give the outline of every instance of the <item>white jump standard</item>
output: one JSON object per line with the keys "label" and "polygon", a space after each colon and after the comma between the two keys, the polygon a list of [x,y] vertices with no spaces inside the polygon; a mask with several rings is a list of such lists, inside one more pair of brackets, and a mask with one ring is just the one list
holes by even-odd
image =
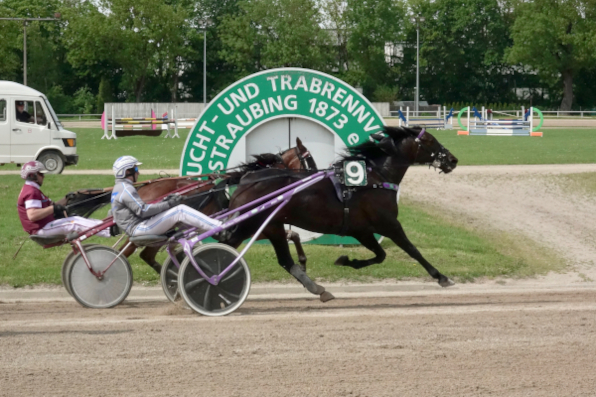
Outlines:
{"label": "white jump standard", "polygon": [[[541,127],[543,123],[543,116],[538,108],[529,108],[522,119],[496,119],[488,120],[483,107],[482,114],[480,114],[475,107],[471,108],[469,106],[460,110],[458,117],[458,123],[462,130],[458,130],[458,135],[502,136],[533,136],[542,137],[543,133],[538,131]],[[534,128],[534,111],[540,116],[540,123]],[[461,122],[461,116],[467,112],[467,128]]]}

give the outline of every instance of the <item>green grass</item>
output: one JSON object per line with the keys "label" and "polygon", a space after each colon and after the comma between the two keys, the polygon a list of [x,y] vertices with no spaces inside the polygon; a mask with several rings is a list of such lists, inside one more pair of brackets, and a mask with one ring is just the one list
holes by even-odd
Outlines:
{"label": "green grass", "polygon": [[[554,164],[591,163],[595,161],[594,154],[596,150],[596,129],[552,129],[544,130],[544,138],[531,137],[457,136],[457,129],[445,131],[432,131],[439,141],[460,160],[460,165],[534,164]],[[132,155],[142,160],[144,169],[178,169],[183,148],[189,130],[179,130],[181,139],[169,139],[139,136],[123,138],[116,140],[102,140],[102,129],[74,128],[78,135],[78,143],[79,165],[68,169],[110,169],[115,159],[126,154]]]}
{"label": "green grass", "polygon": [[183,148],[190,129],[179,129],[180,139],[163,138],[164,133],[159,137],[134,136],[112,140],[101,139],[104,130],[89,128],[73,128],[72,131],[77,133],[77,152],[79,156],[79,164],[75,167],[71,167],[67,169],[110,169],[117,158],[124,155],[131,155],[136,157],[142,162],[145,169],[178,169]]}
{"label": "green grass", "polygon": [[[413,243],[419,248],[423,255],[443,273],[460,281],[472,280],[480,277],[514,276],[527,276],[558,269],[560,262],[556,257],[522,238],[494,232],[469,229],[464,221],[414,203],[402,201],[399,218]],[[45,250],[32,242],[27,241],[16,260],[11,257],[22,242],[28,239],[21,226],[16,213],[16,201],[23,181],[17,176],[0,176],[0,281],[0,285],[23,286],[43,283],[50,284],[60,284],[60,271],[63,260],[70,251],[69,245]],[[368,281],[378,279],[400,279],[416,277],[429,278],[423,268],[386,239],[383,243],[388,255],[384,263],[357,271],[352,269],[335,267],[333,263],[339,255],[348,255],[352,258],[366,259],[373,255],[360,246],[336,247],[306,245],[305,249],[308,257],[308,273],[318,279],[334,281],[341,280]],[[246,257],[255,282],[292,280],[278,265],[272,247],[267,245],[255,245],[249,251]],[[58,199],[68,192],[85,187],[104,187],[113,184],[113,178],[109,176],[59,176],[49,175],[44,183],[43,191],[53,198]],[[151,269],[135,254],[130,258],[135,282],[154,285],[158,280],[157,274]],[[106,245],[112,245],[116,240],[93,237],[90,241]],[[96,214],[97,219],[105,216],[107,208]],[[158,259],[163,262],[166,253],[161,253]]]}
{"label": "green grass", "polygon": [[459,165],[490,165],[539,164],[559,164],[592,163],[596,161],[594,154],[596,150],[596,129],[543,129],[544,137],[510,137],[488,136],[457,136],[456,130],[438,131],[432,132],[435,137],[459,159]]}

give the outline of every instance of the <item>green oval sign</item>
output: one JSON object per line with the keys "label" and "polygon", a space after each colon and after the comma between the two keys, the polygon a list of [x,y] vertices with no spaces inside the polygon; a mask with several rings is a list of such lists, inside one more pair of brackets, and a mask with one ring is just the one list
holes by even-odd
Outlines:
{"label": "green oval sign", "polygon": [[295,68],[279,68],[256,73],[236,82],[220,93],[203,112],[188,136],[182,155],[180,167],[180,175],[193,175],[219,171],[227,168],[230,155],[241,137],[249,133],[258,126],[270,120],[285,117],[297,117],[309,119],[324,126],[339,136],[348,148],[366,141],[370,134],[381,130],[385,122],[368,100],[352,87],[337,78],[314,70]]}

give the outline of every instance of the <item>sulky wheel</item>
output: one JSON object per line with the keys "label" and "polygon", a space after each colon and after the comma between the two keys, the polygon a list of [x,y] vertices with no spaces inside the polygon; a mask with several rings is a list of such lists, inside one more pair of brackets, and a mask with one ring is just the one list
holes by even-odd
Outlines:
{"label": "sulky wheel", "polygon": [[[208,316],[222,316],[233,312],[242,305],[249,293],[251,280],[250,271],[244,259],[240,259],[235,266],[217,285],[213,285],[206,281],[196,270],[187,256],[181,265],[178,277],[179,290],[183,298],[192,309],[201,314]],[[197,263],[208,277],[222,272],[239,254],[229,246],[217,243],[200,245],[192,252]]]}
{"label": "sulky wheel", "polygon": [[[180,296],[178,290],[178,276],[179,270],[175,263],[171,259],[168,255],[162,266],[160,277],[161,283],[162,288],[165,294],[169,301],[174,302]],[[174,252],[179,264],[183,262],[186,256],[182,250],[180,249]]]}
{"label": "sulky wheel", "polygon": [[[67,256],[64,261],[62,266],[61,273],[61,277],[62,283],[67,292],[72,296],[68,279],[69,274],[69,266],[71,265],[75,258],[79,253],[72,250]],[[85,250],[89,248],[99,244],[82,244]]]}
{"label": "sulky wheel", "polygon": [[[77,255],[70,265],[70,270],[67,278],[72,296],[82,305],[91,308],[109,308],[120,304],[129,294],[133,282],[131,266],[122,254],[103,275],[100,279],[91,273],[81,255]],[[118,256],[119,252],[109,247],[98,245],[85,249],[86,256],[95,272],[100,272],[106,269],[114,259]]]}

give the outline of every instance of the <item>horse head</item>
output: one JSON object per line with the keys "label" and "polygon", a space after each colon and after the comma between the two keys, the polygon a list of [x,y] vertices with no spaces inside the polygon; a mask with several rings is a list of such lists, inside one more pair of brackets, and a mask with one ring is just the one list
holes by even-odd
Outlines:
{"label": "horse head", "polygon": [[296,146],[292,148],[286,150],[280,153],[280,155],[283,160],[284,164],[286,164],[287,168],[292,169],[305,170],[316,171],[317,167],[316,163],[307,148],[303,145],[301,140],[297,136],[296,141]]}
{"label": "horse head", "polygon": [[64,198],[57,202],[65,206],[70,217],[71,216],[76,216],[87,217],[100,208],[110,203],[111,199],[111,190],[107,190],[100,188],[96,189],[86,189],[68,193]]}
{"label": "horse head", "polygon": [[[384,132],[389,136],[379,140],[377,146],[391,156],[401,156],[406,155],[411,160],[413,164],[423,164],[438,168],[445,173],[450,173],[457,165],[458,159],[447,149],[430,133],[423,128],[419,127],[408,128],[404,127],[385,127]],[[378,140],[379,135],[374,135],[372,138]]]}

